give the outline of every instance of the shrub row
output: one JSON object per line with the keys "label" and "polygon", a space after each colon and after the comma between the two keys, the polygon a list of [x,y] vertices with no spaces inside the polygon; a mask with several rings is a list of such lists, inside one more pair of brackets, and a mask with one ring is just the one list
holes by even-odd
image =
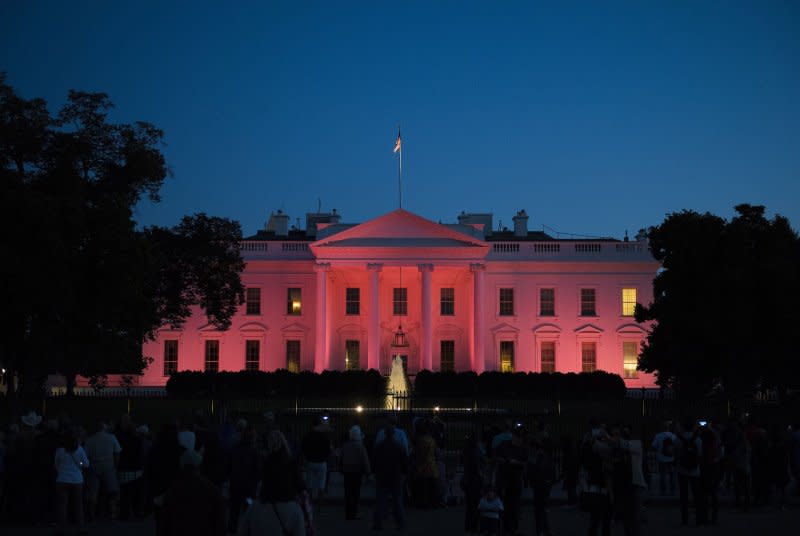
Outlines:
{"label": "shrub row", "polygon": [[440,372],[422,371],[416,375],[414,389],[415,395],[424,397],[437,396],[486,397],[541,399],[559,398],[570,399],[594,398],[601,399],[620,399],[625,397],[626,388],[621,376],[601,371],[586,373],[514,373],[486,372],[479,375],[473,372]]}
{"label": "shrub row", "polygon": [[311,372],[292,373],[286,370],[278,370],[274,372],[250,371],[228,372],[208,372],[184,371],[172,374],[166,385],[167,392],[170,396],[181,397],[203,397],[214,396],[267,398],[272,397],[318,397],[348,397],[352,396],[373,397],[385,396],[386,390],[386,379],[375,370],[363,371],[326,371],[319,374]]}

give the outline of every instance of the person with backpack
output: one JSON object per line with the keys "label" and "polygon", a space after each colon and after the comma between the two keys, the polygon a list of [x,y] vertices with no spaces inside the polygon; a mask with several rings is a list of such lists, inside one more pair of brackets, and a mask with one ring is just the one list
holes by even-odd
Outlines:
{"label": "person with backpack", "polygon": [[675,490],[675,443],[677,439],[676,435],[672,431],[672,423],[668,421],[664,423],[662,431],[655,435],[651,445],[656,455],[656,460],[658,467],[660,495],[665,495],[667,491],[667,482],[669,482],[669,494],[674,496]]}
{"label": "person with backpack", "polygon": [[688,501],[690,490],[694,501],[696,521],[699,526],[706,523],[706,514],[703,501],[700,495],[700,462],[702,450],[702,443],[696,421],[688,417],[683,423],[677,438],[676,447],[677,470],[679,489],[681,516],[683,525],[688,525],[689,517]]}

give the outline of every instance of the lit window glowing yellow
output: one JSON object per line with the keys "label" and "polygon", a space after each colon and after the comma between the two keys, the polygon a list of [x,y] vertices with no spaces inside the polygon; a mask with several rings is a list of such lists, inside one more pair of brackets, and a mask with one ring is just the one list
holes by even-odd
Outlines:
{"label": "lit window glowing yellow", "polygon": [[622,288],[622,316],[634,316],[635,308],[637,300],[637,288]]}
{"label": "lit window glowing yellow", "polygon": [[638,344],[635,342],[623,342],[623,378],[633,379],[638,377],[637,364],[638,366]]}

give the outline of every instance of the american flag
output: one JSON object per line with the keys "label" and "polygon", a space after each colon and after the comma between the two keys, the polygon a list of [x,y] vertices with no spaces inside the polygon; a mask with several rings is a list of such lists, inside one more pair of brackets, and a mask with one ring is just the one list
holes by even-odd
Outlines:
{"label": "american flag", "polygon": [[394,148],[393,152],[396,153],[401,150],[401,139],[400,132],[398,129],[398,134]]}

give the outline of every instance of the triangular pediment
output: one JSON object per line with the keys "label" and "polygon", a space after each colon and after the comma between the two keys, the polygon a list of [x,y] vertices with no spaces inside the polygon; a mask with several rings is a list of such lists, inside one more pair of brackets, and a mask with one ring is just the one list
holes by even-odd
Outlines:
{"label": "triangular pediment", "polygon": [[506,332],[517,333],[519,332],[519,329],[507,323],[503,322],[491,328],[491,330],[494,334]]}
{"label": "triangular pediment", "polygon": [[618,327],[616,331],[618,333],[627,333],[646,334],[647,330],[640,325],[636,323],[627,323]]}
{"label": "triangular pediment", "polygon": [[466,247],[488,248],[488,244],[471,236],[454,230],[402,209],[398,209],[391,212],[324,238],[312,244],[311,249],[337,247]]}
{"label": "triangular pediment", "polygon": [[603,329],[595,325],[591,324],[585,324],[575,329],[574,332],[580,334],[598,334],[603,333]]}

